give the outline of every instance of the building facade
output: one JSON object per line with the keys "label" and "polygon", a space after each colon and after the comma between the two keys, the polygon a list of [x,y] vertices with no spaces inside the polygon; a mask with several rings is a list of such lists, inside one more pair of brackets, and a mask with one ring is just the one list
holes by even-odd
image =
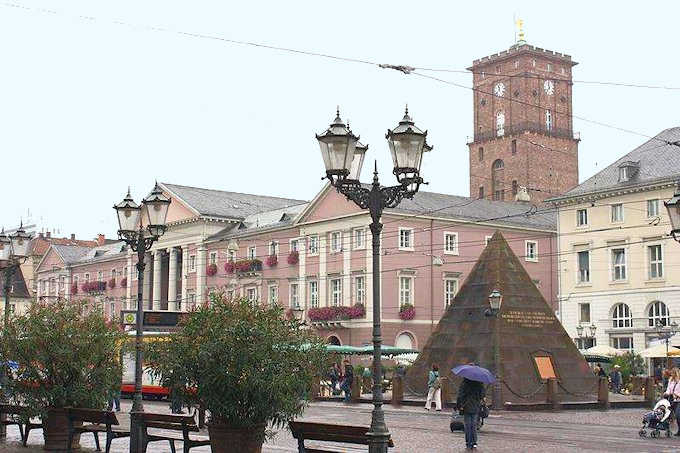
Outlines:
{"label": "building facade", "polygon": [[[372,321],[372,259],[369,215],[326,185],[311,202],[220,191],[167,184],[159,184],[171,201],[168,217],[169,227],[147,256],[142,300],[146,309],[184,311],[209,300],[211,292],[224,292],[227,297],[247,297],[255,302],[282,305],[290,315],[304,318],[322,335],[333,343],[359,345],[370,342]],[[557,307],[555,216],[544,212],[526,216],[529,205],[481,200],[420,191],[413,200],[404,200],[399,208],[384,212],[381,246],[381,287],[383,332],[386,343],[416,348],[424,344],[494,232],[501,231],[546,299]],[[60,297],[92,300],[112,315],[136,307],[137,283],[136,256],[120,243],[95,247],[53,246],[39,265],[39,299]],[[410,316],[399,312],[411,305]]]}
{"label": "building facade", "polygon": [[[580,347],[585,348],[598,344],[605,344],[619,349],[641,351],[659,338],[654,328],[658,322],[665,326],[674,321],[680,322],[680,274],[676,271],[680,265],[680,246],[668,236],[671,228],[663,202],[671,198],[680,176],[679,148],[676,144],[680,138],[680,128],[672,128],[662,132],[564,195],[548,200],[558,207],[559,273],[560,288],[559,311],[564,326]],[[576,326],[597,326],[595,339],[579,338]]]}
{"label": "building facade", "polygon": [[572,67],[577,64],[567,55],[535,47],[521,41],[505,51],[476,60],[468,70],[473,71],[473,87],[474,137],[469,141],[470,197],[514,201],[521,187],[525,187],[532,201],[539,201],[565,192],[578,184],[578,135],[573,132],[572,101]]}

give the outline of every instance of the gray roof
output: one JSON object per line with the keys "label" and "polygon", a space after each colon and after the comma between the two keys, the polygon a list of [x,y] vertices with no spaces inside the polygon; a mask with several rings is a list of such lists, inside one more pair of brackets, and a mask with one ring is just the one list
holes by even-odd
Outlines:
{"label": "gray roof", "polygon": [[251,215],[306,203],[304,200],[299,200],[223,191],[185,186],[173,184],[163,183],[161,185],[197,211],[203,216],[216,217],[232,219],[244,219]]}
{"label": "gray roof", "polygon": [[258,232],[262,232],[290,225],[294,222],[297,217],[308,205],[308,203],[304,203],[286,208],[269,211],[251,215],[244,219],[241,223],[228,227],[212,236],[207,240],[218,240],[226,238],[242,236]]}
{"label": "gray roof", "polygon": [[[567,199],[573,197],[599,192],[651,184],[658,182],[675,181],[680,175],[680,145],[674,145],[669,143],[680,141],[680,127],[673,127],[665,130],[633,150],[590,178],[561,196],[552,198],[546,201]],[[626,162],[639,162],[639,170],[636,176],[624,182],[619,182],[619,173],[618,166]]]}
{"label": "gray roof", "polygon": [[88,247],[72,245],[67,245],[53,244],[52,247],[61,257],[66,265],[71,264],[78,262],[77,261],[81,258],[87,254],[92,248]]}
{"label": "gray roof", "polygon": [[532,209],[531,203],[523,203],[496,201],[430,192],[419,191],[412,200],[406,199],[402,201],[398,207],[389,211],[394,212],[455,219],[467,221],[496,223],[511,226],[552,230],[556,230],[556,211],[543,205],[537,208],[537,214],[523,215]]}
{"label": "gray roof", "polygon": [[118,255],[124,254],[126,245],[121,241],[117,241],[112,243],[101,246],[90,248],[87,253],[83,255],[77,260],[77,264],[82,264],[111,258]]}

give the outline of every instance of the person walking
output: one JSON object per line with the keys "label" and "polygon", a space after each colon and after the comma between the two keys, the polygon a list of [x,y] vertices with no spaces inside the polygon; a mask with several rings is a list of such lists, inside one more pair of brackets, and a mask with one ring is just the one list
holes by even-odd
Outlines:
{"label": "person walking", "polygon": [[610,374],[610,378],[612,386],[612,391],[615,393],[621,393],[622,379],[622,375],[620,371],[620,366],[615,364],[612,371]]}
{"label": "person walking", "polygon": [[607,377],[606,373],[601,363],[598,363],[597,366],[598,370],[597,375],[599,377]]}
{"label": "person walking", "polygon": [[670,375],[665,393],[669,396],[669,400],[671,404],[671,407],[674,412],[676,421],[678,425],[677,433],[674,435],[680,437],[680,371],[677,367],[670,370]]}
{"label": "person walking", "polygon": [[338,381],[340,380],[341,375],[341,371],[339,365],[335,362],[334,362],[332,367],[329,372],[329,376],[331,383],[331,394],[334,395],[336,390],[337,390]]}
{"label": "person walking", "polygon": [[428,380],[427,384],[428,388],[428,392],[425,407],[426,410],[430,410],[433,398],[435,402],[435,406],[437,411],[441,411],[441,378],[440,380],[438,365],[435,363],[433,363],[428,375]]}
{"label": "person walking", "polygon": [[464,378],[459,388],[456,403],[456,409],[463,415],[463,419],[466,443],[466,447],[469,449],[477,448],[477,420],[480,409],[481,402],[485,396],[485,392],[484,385],[480,382],[475,381]]}
{"label": "person walking", "polygon": [[351,388],[354,377],[353,372],[353,368],[349,361],[345,360],[343,363],[345,368],[344,371],[344,376],[341,387],[345,394],[344,398],[344,402],[349,403],[351,398]]}

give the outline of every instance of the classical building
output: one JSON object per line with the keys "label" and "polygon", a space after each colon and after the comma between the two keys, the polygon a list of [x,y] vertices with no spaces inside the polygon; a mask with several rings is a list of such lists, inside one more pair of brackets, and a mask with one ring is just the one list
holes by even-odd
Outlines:
{"label": "classical building", "polygon": [[[584,348],[599,343],[621,349],[641,351],[658,338],[654,328],[658,320],[665,326],[672,320],[680,321],[680,274],[676,271],[680,265],[680,245],[669,238],[670,224],[663,202],[671,198],[680,176],[679,146],[680,128],[671,128],[662,132],[565,194],[545,201],[554,203],[558,209],[560,305],[559,312],[564,326],[580,347]],[[597,328],[595,339],[579,338],[577,326],[587,327],[594,324]]]}
{"label": "classical building", "polygon": [[[22,269],[18,269],[13,275],[9,293],[10,299],[9,312],[13,314],[21,314],[27,310],[32,300],[30,293],[26,284]],[[4,320],[5,296],[4,286],[5,278],[5,271],[0,271],[0,312]]]}
{"label": "classical building", "polygon": [[469,141],[470,197],[514,201],[522,187],[527,189],[531,201],[539,201],[565,192],[578,184],[578,136],[573,131],[572,102],[572,67],[577,64],[567,55],[535,47],[520,41],[507,50],[474,61],[469,70],[473,72],[473,87],[474,137]]}
{"label": "classical building", "polygon": [[[261,303],[279,303],[293,316],[304,317],[321,334],[335,343],[359,345],[370,341],[372,317],[372,261],[368,212],[359,209],[327,185],[309,202],[160,183],[161,190],[171,199],[168,230],[154,246],[147,258],[143,302],[146,308],[157,310],[185,310],[208,301],[210,292],[223,290],[228,297],[246,297]],[[530,205],[476,199],[421,191],[411,200],[404,200],[398,208],[386,211],[383,218],[381,283],[383,334],[386,343],[417,347],[424,344],[494,232],[500,230],[546,300],[555,308],[557,300],[555,216],[542,211],[529,216]],[[110,313],[136,308],[136,256],[120,243],[89,248],[53,246],[39,266],[40,297],[92,298]],[[408,314],[400,313],[402,307],[413,306]]]}

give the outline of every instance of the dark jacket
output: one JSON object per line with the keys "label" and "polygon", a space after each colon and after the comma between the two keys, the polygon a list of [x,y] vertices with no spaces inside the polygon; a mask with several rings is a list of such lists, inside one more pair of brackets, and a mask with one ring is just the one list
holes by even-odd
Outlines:
{"label": "dark jacket", "polygon": [[481,401],[485,396],[485,392],[484,385],[480,382],[464,379],[459,388],[456,403],[458,410],[468,414],[474,414],[479,412]]}

